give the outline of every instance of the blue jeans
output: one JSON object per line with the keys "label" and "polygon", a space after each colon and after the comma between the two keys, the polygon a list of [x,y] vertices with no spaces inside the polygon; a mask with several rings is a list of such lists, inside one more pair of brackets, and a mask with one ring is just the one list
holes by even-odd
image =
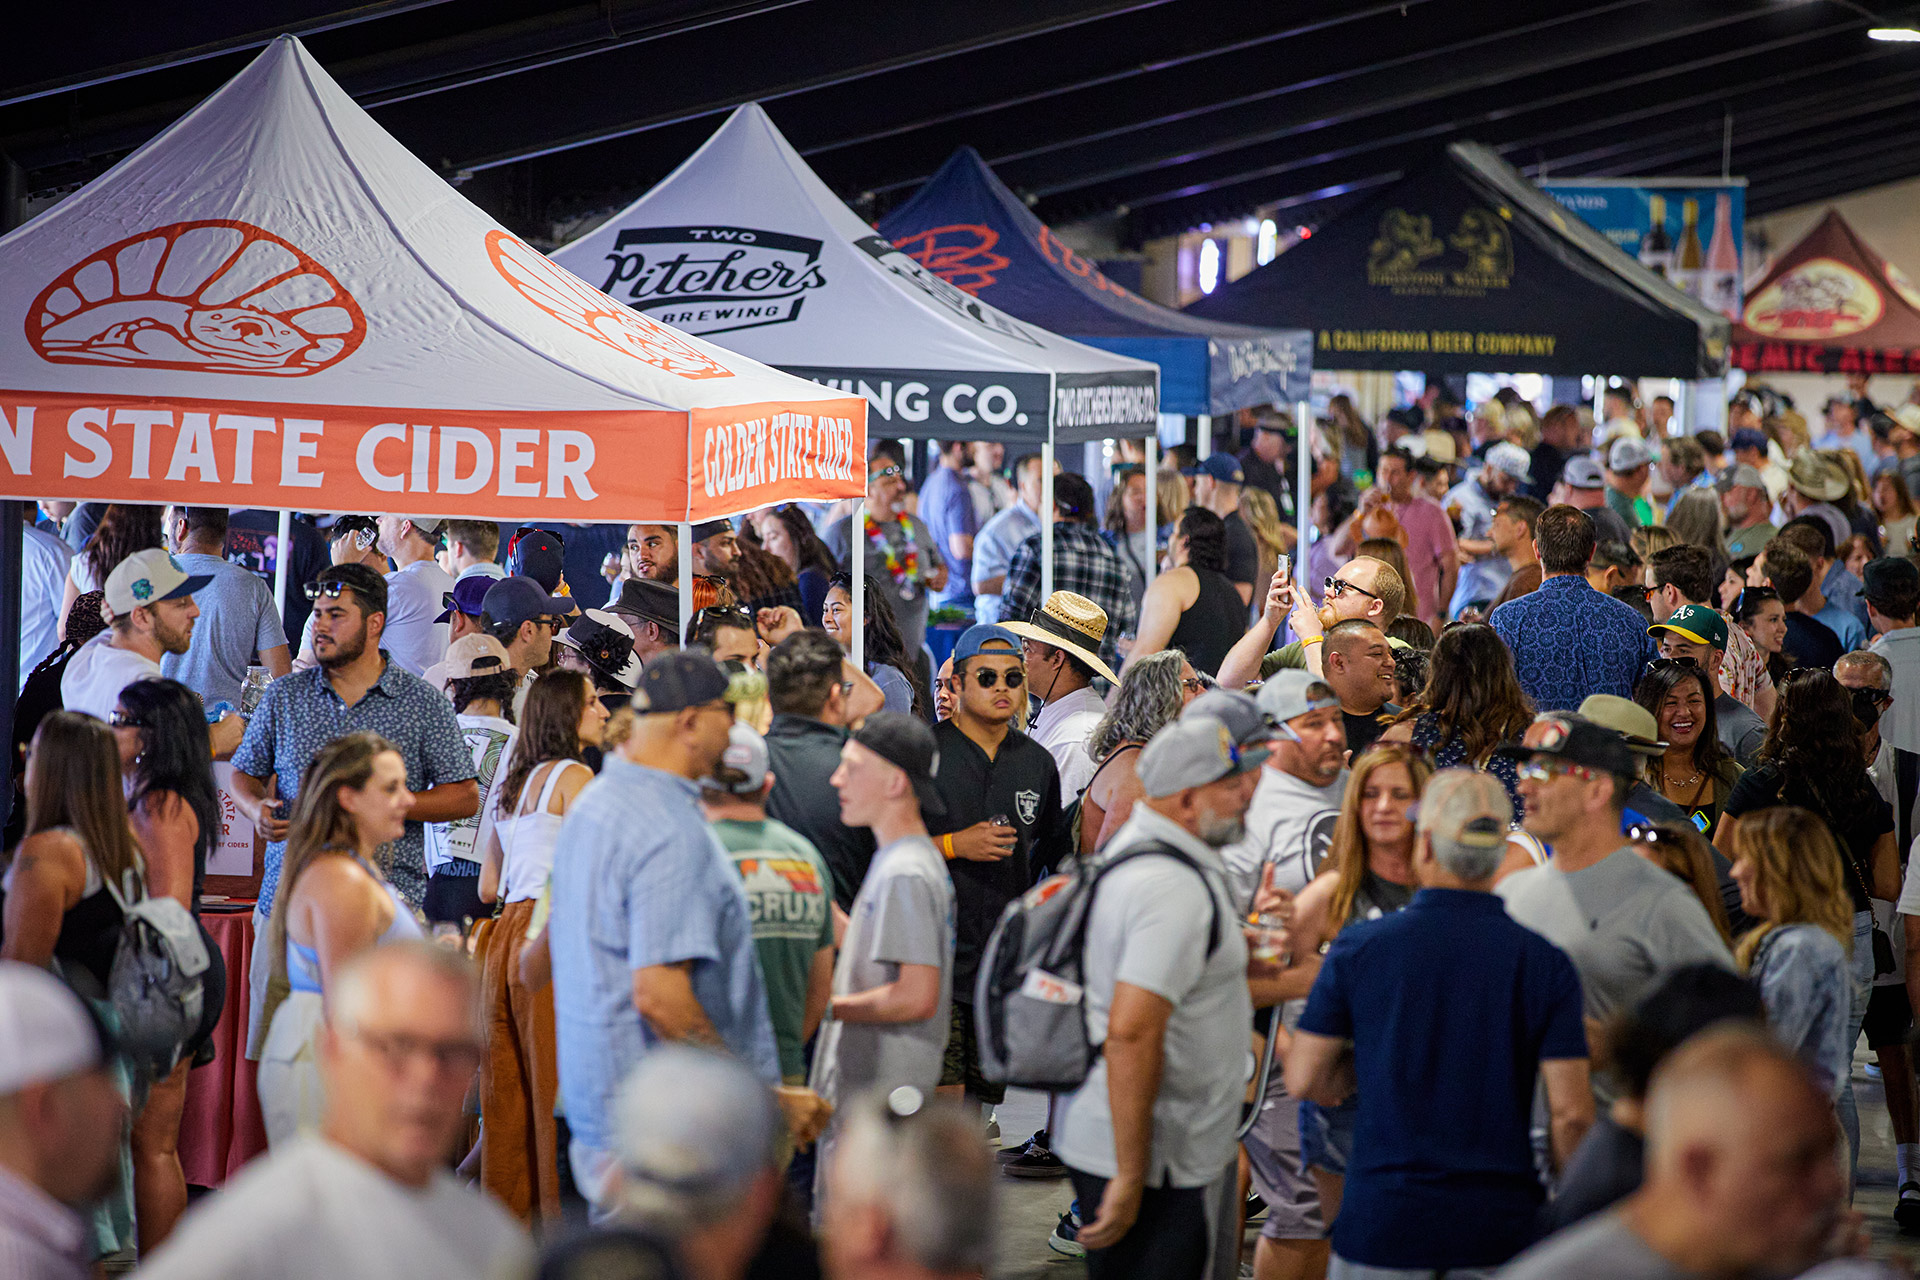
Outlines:
{"label": "blue jeans", "polygon": [[[1854,913],[1848,1046],[1850,1051],[1857,1045],[1865,1019],[1875,974],[1872,936],[1873,916],[1869,910]],[[1836,1110],[1849,1146],[1849,1191],[1857,1179],[1857,1167],[1860,1142],[1860,1128],[1850,1069],[1836,1101]]]}

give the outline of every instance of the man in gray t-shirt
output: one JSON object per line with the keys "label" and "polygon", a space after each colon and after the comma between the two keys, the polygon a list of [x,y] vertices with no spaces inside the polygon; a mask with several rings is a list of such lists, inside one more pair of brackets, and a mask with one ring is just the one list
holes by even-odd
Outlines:
{"label": "man in gray t-shirt", "polygon": [[169,654],[162,660],[162,673],[195,691],[209,708],[221,700],[240,707],[242,685],[249,665],[264,665],[274,679],[290,672],[289,646],[271,591],[259,577],[223,558],[229,513],[225,509],[172,506],[166,511],[166,532],[177,561],[189,574],[213,579],[193,596],[201,612],[186,654]]}
{"label": "man in gray t-shirt", "polygon": [[[870,717],[842,748],[842,761],[830,779],[839,794],[843,821],[850,827],[870,827],[881,844],[854,899],[837,962],[826,1020],[820,1026],[811,1087],[839,1110],[862,1092],[911,1086],[929,1098],[939,1083],[948,1036],[955,932],[955,897],[950,875],[927,834],[923,813],[939,819],[946,811],[933,782],[938,753],[930,728],[909,714],[881,712]],[[830,1151],[839,1131],[838,1119],[822,1138],[817,1158],[816,1213],[824,1193]]]}

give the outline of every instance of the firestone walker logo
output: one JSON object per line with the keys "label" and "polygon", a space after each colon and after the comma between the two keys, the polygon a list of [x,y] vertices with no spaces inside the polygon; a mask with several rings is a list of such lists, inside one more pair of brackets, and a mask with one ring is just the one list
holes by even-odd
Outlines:
{"label": "firestone walker logo", "polygon": [[231,219],[174,223],[113,243],[84,259],[45,286],[28,311],[25,336],[35,351],[48,362],[293,377],[310,375],[346,359],[364,339],[367,323],[358,304],[327,269],[289,242],[257,226]]}
{"label": "firestone walker logo", "polygon": [[1010,259],[992,250],[1000,238],[997,231],[981,224],[952,224],[930,228],[895,241],[895,247],[946,281],[970,295],[975,296],[998,281],[997,273],[1010,266]]}
{"label": "firestone walker logo", "polygon": [[1832,339],[1856,334],[1876,323],[1884,312],[1884,300],[1876,287],[1855,269],[1834,259],[1814,258],[1791,269],[1760,291],[1747,304],[1744,315],[1746,327],[1764,336],[1788,339]]}
{"label": "firestone walker logo", "polygon": [[[1507,211],[1474,206],[1462,212],[1453,232],[1444,241],[1434,233],[1432,218],[1396,208],[1386,211],[1368,251],[1367,278],[1371,286],[1390,288],[1396,295],[1479,296],[1489,290],[1509,288],[1513,271],[1513,251]],[[1452,249],[1459,258],[1434,262]]]}
{"label": "firestone walker logo", "polygon": [[702,336],[793,321],[798,318],[807,294],[827,285],[820,263],[821,240],[752,228],[721,226],[685,226],[630,229],[617,233],[602,291],[661,321]]}
{"label": "firestone walker logo", "polygon": [[528,301],[568,327],[637,360],[677,376],[695,380],[733,376],[732,371],[673,330],[613,301],[513,236],[498,230],[487,233],[486,246],[493,265],[502,278]]}

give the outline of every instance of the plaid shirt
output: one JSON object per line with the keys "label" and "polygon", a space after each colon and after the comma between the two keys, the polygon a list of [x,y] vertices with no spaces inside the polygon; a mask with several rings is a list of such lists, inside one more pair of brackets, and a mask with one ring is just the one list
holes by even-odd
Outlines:
{"label": "plaid shirt", "polygon": [[[1084,595],[1107,613],[1107,627],[1099,654],[1108,664],[1117,668],[1120,661],[1116,642],[1119,634],[1135,632],[1138,622],[1138,606],[1130,589],[1125,563],[1096,530],[1080,523],[1057,522],[1053,528],[1054,589]],[[1001,620],[1026,621],[1042,607],[1039,531],[1028,536],[1014,553],[1006,575]]]}

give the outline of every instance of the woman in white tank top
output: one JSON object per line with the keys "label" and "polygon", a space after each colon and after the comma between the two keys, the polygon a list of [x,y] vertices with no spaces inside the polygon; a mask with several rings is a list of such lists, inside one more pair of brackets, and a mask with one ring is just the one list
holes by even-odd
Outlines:
{"label": "woman in white tank top", "polygon": [[505,901],[487,940],[483,983],[489,1008],[489,1052],[482,1069],[482,1184],[524,1222],[557,1222],[560,1210],[554,1113],[557,1091],[555,1014],[550,989],[529,986],[521,977],[521,958],[538,898],[550,875],[565,814],[594,774],[578,760],[584,746],[599,745],[608,714],[587,677],[576,671],[550,671],[533,685],[520,718],[519,734],[499,788],[499,806],[484,855],[479,888],[482,901]]}

